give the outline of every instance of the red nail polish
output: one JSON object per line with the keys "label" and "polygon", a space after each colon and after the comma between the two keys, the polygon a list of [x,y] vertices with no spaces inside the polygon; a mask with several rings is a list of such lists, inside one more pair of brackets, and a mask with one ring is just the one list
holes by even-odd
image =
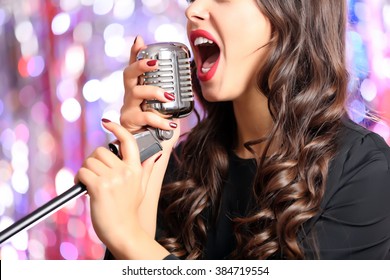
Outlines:
{"label": "red nail polish", "polygon": [[147,65],[150,66],[155,66],[157,62],[157,60],[151,60],[147,62]]}
{"label": "red nail polish", "polygon": [[105,123],[110,123],[111,121],[105,118],[102,118],[101,121]]}
{"label": "red nail polish", "polygon": [[169,124],[171,128],[177,128],[177,123],[173,122],[170,122]]}
{"label": "red nail polish", "polygon": [[175,95],[172,93],[164,92],[165,99],[166,97],[168,100],[173,101],[175,100]]}
{"label": "red nail polish", "polygon": [[161,158],[162,154],[160,154],[155,160],[154,162],[156,162]]}
{"label": "red nail polish", "polygon": [[134,40],[133,44],[135,44],[138,38],[138,35],[137,35]]}

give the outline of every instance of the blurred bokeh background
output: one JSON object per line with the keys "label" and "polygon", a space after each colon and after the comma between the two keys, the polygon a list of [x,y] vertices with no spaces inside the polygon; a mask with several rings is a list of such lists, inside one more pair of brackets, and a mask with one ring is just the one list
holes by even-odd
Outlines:
{"label": "blurred bokeh background", "polygon": [[[175,41],[187,44],[184,10],[187,6],[186,0],[0,0],[0,231],[73,185],[73,178],[85,157],[98,146],[107,144],[113,138],[101,128],[101,117],[117,121],[123,97],[122,71],[128,61],[130,48],[136,35],[142,35],[147,43],[163,41]],[[390,0],[349,0],[348,61],[351,73],[350,92],[350,113],[353,119],[380,134],[390,143]],[[87,197],[83,197],[69,203],[64,208],[28,230],[20,232],[0,247],[0,259],[101,259],[105,248],[95,235],[90,221]],[[379,117],[378,121],[372,122],[371,114]]]}

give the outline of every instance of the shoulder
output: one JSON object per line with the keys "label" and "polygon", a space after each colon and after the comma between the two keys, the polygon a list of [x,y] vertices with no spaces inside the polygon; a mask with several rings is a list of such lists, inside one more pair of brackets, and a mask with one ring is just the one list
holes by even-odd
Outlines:
{"label": "shoulder", "polygon": [[388,170],[390,167],[390,148],[382,137],[375,133],[359,125],[348,119],[343,121],[343,127],[340,133],[340,149],[347,152],[345,160],[348,163],[352,163],[359,160],[367,159],[367,156],[372,156],[376,155],[378,160],[382,160],[387,168]]}
{"label": "shoulder", "polygon": [[390,148],[381,136],[349,120],[344,120],[340,133],[338,153],[330,164],[325,194],[321,208],[327,208],[341,201],[348,201],[359,200],[363,196],[370,198],[372,203],[383,201],[387,204],[390,199]]}
{"label": "shoulder", "polygon": [[362,180],[373,179],[374,174],[382,174],[388,179],[387,184],[390,188],[390,148],[381,136],[355,123],[348,119],[345,119],[339,134],[339,146],[337,154],[330,164],[326,191],[328,196],[337,191],[337,188],[354,179],[359,178]]}
{"label": "shoulder", "polygon": [[[348,119],[343,121],[342,131],[341,129],[340,134],[340,146],[339,150],[342,152],[346,152],[347,158],[345,158],[345,161],[350,162],[354,160],[359,160],[373,152],[378,156],[386,163],[389,169],[390,163],[390,148],[382,137],[375,133],[359,125]],[[364,150],[360,149],[364,148]]]}
{"label": "shoulder", "polygon": [[373,203],[382,201],[390,205],[390,172],[390,148],[381,136],[359,125],[348,119],[344,119],[339,133],[338,144],[338,150],[334,158],[331,162],[329,168],[324,196],[321,205],[322,210],[328,209],[344,203],[350,203],[354,200],[359,200],[361,196],[366,196]]}
{"label": "shoulder", "polygon": [[324,215],[336,214],[338,220],[345,220],[353,223],[365,220],[370,220],[380,216],[386,216],[390,219],[390,149],[382,137],[356,124],[349,120],[344,122],[344,127],[340,133],[340,140],[339,151],[330,166],[324,197],[321,206]]}
{"label": "shoulder", "polygon": [[330,165],[325,192],[319,213],[306,224],[306,233],[310,232],[312,228],[318,237],[321,258],[326,259],[381,259],[390,257],[390,148],[380,136],[346,119],[340,132],[338,152]]}

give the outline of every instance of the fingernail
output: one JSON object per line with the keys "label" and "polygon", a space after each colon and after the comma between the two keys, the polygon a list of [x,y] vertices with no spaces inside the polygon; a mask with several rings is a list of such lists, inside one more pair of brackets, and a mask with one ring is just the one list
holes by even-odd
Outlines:
{"label": "fingernail", "polygon": [[155,160],[154,162],[156,162],[161,158],[162,154],[160,154]]}
{"label": "fingernail", "polygon": [[175,95],[172,93],[164,92],[165,99],[166,97],[168,100],[173,101],[175,100]]}
{"label": "fingernail", "polygon": [[110,123],[111,121],[109,119],[103,118],[100,120],[105,123]]}
{"label": "fingernail", "polygon": [[169,124],[171,128],[177,128],[177,123],[173,122],[170,122]]}
{"label": "fingernail", "polygon": [[134,40],[133,44],[135,44],[138,38],[138,35],[137,35]]}
{"label": "fingernail", "polygon": [[155,66],[157,62],[157,60],[151,60],[147,62],[147,65],[150,66]]}

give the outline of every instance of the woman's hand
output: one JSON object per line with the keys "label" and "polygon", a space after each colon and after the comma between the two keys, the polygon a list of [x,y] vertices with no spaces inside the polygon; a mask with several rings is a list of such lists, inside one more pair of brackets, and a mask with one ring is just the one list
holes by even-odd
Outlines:
{"label": "woman's hand", "polygon": [[[121,109],[121,125],[133,133],[137,133],[146,126],[148,126],[165,130],[173,130],[178,127],[177,120],[174,121],[167,116],[151,111],[143,111],[141,107],[144,100],[157,100],[164,103],[173,101],[175,98],[174,94],[165,92],[162,88],[156,86],[144,85],[138,85],[139,76],[146,72],[157,70],[159,61],[148,59],[137,60],[136,56],[138,52],[146,47],[141,36],[137,36],[134,44],[131,49],[130,61],[128,66],[124,69],[124,86],[125,88],[124,103]],[[176,132],[176,138],[179,136]]]}
{"label": "woman's hand", "polygon": [[157,214],[157,208],[163,179],[169,158],[173,147],[179,138],[180,132],[180,124],[178,119],[174,120],[155,112],[147,111],[143,111],[141,107],[144,100],[150,100],[155,99],[164,102],[170,102],[174,100],[174,96],[166,92],[162,89],[156,86],[144,85],[138,85],[138,79],[143,73],[152,71],[158,69],[158,62],[150,59],[137,60],[136,56],[138,52],[146,47],[142,38],[139,35],[132,46],[129,64],[124,71],[124,82],[125,90],[124,103],[121,109],[121,125],[132,133],[136,133],[148,126],[165,130],[174,130],[174,136],[169,140],[160,142],[163,147],[161,159],[154,165],[147,189],[146,188],[145,198],[140,205],[138,214],[142,226],[151,237],[155,237]]}
{"label": "woman's hand", "polygon": [[[137,144],[133,136],[124,128],[117,124],[103,120],[104,127],[115,135],[120,143],[122,160],[106,148],[97,148],[84,162],[76,177],[76,181],[81,181],[86,185],[88,193],[90,197],[91,215],[92,222],[97,235],[101,240],[117,258],[148,258],[159,259],[169,254],[145,232],[140,223],[138,212],[145,195],[146,189],[153,165],[160,157],[161,153],[156,154],[141,164],[139,156],[139,152]],[[151,245],[151,249],[148,253],[143,251]]]}

